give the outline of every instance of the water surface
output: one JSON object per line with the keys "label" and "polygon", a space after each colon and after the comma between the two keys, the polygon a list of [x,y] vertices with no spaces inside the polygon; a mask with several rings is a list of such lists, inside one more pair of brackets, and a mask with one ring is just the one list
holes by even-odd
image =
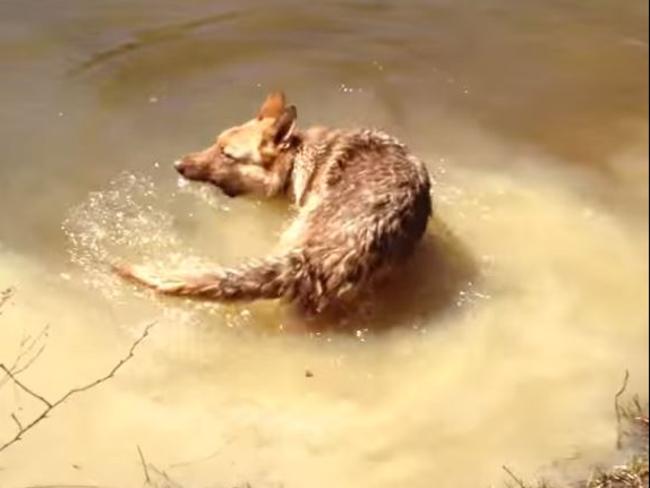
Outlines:
{"label": "water surface", "polygon": [[[433,486],[454,488],[499,485],[504,463],[523,476],[541,474],[556,460],[570,458],[576,472],[611,454],[615,439],[612,399],[626,368],[633,374],[630,388],[647,398],[648,328],[648,78],[647,2],[436,1],[223,2],[191,1],[98,2],[21,0],[0,2],[0,132],[3,148],[0,164],[0,286],[17,288],[0,315],[0,361],[11,364],[26,337],[35,337],[49,324],[42,355],[19,377],[49,399],[106,373],[125,353],[146,324],[156,320],[155,329],[114,379],[66,403],[16,445],[0,453],[2,486],[69,484],[134,487],[144,480],[136,444],[150,461],[184,486],[386,487]],[[250,117],[268,90],[280,87],[297,106],[301,125],[379,126],[399,136],[426,162],[433,178],[436,216],[419,251],[396,283],[340,330],[307,333],[291,311],[274,303],[226,306],[154,299],[111,278],[103,263],[114,258],[156,262],[165,267],[202,263],[231,263],[267,252],[292,213],[283,203],[229,198],[199,185],[180,185],[169,163],[180,155],[208,144],[219,130]],[[13,412],[26,423],[40,406],[6,381],[0,387],[0,441],[14,435]]]}

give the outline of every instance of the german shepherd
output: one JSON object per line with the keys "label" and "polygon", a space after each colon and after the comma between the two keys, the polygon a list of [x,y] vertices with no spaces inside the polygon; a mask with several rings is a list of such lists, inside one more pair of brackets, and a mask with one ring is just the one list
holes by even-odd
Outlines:
{"label": "german shepherd", "polygon": [[295,218],[282,236],[280,249],[264,259],[252,261],[232,269],[222,268],[190,276],[155,276],[142,266],[117,265],[114,269],[123,277],[164,294],[221,301],[243,301],[284,298],[297,304],[307,312],[315,314],[350,303],[379,277],[394,269],[410,255],[423,235],[432,212],[429,175],[423,163],[395,138],[381,131],[367,129],[341,130],[318,127],[300,130],[296,127],[297,111],[294,105],[287,106],[284,93],[277,92],[269,94],[254,119],[221,132],[214,144],[201,151],[189,154],[174,163],[175,168],[185,179],[211,183],[231,197],[252,193],[266,197],[287,196],[297,210]]}

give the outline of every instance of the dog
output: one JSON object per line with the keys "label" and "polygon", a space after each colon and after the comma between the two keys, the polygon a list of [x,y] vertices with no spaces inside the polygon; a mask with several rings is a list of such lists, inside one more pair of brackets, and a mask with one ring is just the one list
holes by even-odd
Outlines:
{"label": "dog", "polygon": [[230,197],[251,194],[267,197],[287,196],[297,210],[295,217],[281,237],[279,249],[264,259],[252,261],[231,269],[224,268],[188,276],[155,277],[142,266],[119,265],[114,268],[122,277],[165,294],[228,302],[283,298],[297,304],[305,311],[316,314],[353,302],[378,279],[396,268],[409,257],[425,232],[432,210],[430,178],[425,165],[395,138],[381,131],[368,129],[346,130],[313,127],[302,131],[297,128],[297,111],[295,106],[287,105],[284,92],[273,92],[267,96],[254,119],[221,132],[214,144],[200,151],[186,155],[174,163],[175,169],[187,180],[211,183]]}

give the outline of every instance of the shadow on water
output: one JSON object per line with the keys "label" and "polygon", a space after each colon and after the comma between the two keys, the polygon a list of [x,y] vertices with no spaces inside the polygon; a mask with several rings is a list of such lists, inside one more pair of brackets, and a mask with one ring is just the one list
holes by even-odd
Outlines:
{"label": "shadow on water", "polygon": [[311,320],[309,326],[311,330],[323,331],[327,330],[345,333],[354,333],[359,330],[371,332],[381,332],[400,327],[420,328],[434,319],[452,311],[464,303],[463,297],[468,295],[479,274],[478,264],[466,245],[454,234],[440,218],[436,217],[430,222],[427,232],[412,257],[399,268],[396,273],[370,293],[356,310],[347,310],[345,316],[332,316]]}

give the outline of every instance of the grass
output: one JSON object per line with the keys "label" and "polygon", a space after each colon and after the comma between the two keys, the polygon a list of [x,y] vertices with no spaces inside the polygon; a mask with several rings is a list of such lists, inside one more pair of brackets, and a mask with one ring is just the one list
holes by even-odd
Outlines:
{"label": "grass", "polygon": [[645,488],[649,487],[650,473],[648,453],[649,432],[648,405],[642,406],[637,396],[625,405],[619,404],[619,399],[624,391],[627,381],[627,375],[623,386],[615,396],[618,435],[617,450],[624,458],[624,462],[605,466],[598,466],[593,468],[588,478],[559,484],[543,480],[532,482],[526,482],[519,478],[508,468],[504,466],[508,479],[505,483],[506,488]]}

